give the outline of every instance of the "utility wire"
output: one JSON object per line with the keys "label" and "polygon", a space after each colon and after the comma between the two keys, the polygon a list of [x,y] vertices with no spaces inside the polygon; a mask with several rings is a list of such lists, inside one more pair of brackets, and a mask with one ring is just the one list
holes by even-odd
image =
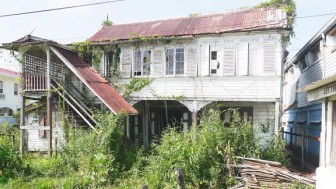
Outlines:
{"label": "utility wire", "polygon": [[91,6],[105,4],[119,2],[124,1],[126,0],[110,0],[112,1],[108,1],[93,3],[87,4],[75,5],[71,6],[61,7],[56,8],[48,9],[33,11],[25,12],[10,14],[0,15],[0,19],[2,17],[8,17],[21,15],[32,14],[36,13],[47,12],[59,10],[69,9],[81,7]]}

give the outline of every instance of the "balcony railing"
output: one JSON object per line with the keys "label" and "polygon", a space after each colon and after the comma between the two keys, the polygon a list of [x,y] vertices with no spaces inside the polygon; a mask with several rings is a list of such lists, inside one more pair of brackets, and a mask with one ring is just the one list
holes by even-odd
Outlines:
{"label": "balcony railing", "polygon": [[39,91],[46,90],[47,88],[47,79],[46,74],[26,74],[25,77],[25,90],[28,91]]}

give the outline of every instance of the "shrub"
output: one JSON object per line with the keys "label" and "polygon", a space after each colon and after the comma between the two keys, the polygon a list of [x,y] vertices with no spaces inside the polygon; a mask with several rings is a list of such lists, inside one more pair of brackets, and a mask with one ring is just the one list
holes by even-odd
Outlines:
{"label": "shrub", "polygon": [[[18,149],[18,143],[17,139],[19,138],[17,130],[5,122],[5,123],[0,126],[0,135],[1,133],[0,140],[0,183],[6,182],[8,178],[13,177],[22,172],[23,170],[23,162],[20,156]],[[14,142],[13,139],[13,135],[14,137]]]}
{"label": "shrub", "polygon": [[153,153],[147,158],[148,166],[144,168],[144,175],[152,188],[175,188],[177,185],[174,170],[178,168],[184,169],[186,185],[192,188],[215,188],[232,186],[234,183],[234,174],[228,167],[236,162],[235,156],[261,157],[261,150],[258,144],[258,141],[254,138],[252,125],[248,123],[244,123],[239,120],[232,123],[230,127],[225,127],[220,119],[220,113],[216,111],[210,111],[208,115],[203,116],[199,126],[193,126],[190,132],[182,133],[178,132],[174,129],[168,130],[164,133],[160,144],[153,145]]}

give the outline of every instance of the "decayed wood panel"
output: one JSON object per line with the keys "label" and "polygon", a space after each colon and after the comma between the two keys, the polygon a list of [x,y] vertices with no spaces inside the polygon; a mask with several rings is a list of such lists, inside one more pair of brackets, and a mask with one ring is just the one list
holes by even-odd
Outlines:
{"label": "decayed wood panel", "polygon": [[187,61],[185,62],[186,66],[185,65],[186,70],[185,75],[190,76],[196,76],[197,74],[197,49],[195,48],[187,48],[186,53],[187,53],[186,58]]}
{"label": "decayed wood panel", "polygon": [[223,75],[227,75],[231,76],[235,75],[236,57],[236,47],[233,45],[228,45],[224,46],[223,66]]}
{"label": "decayed wood panel", "polygon": [[[336,51],[332,52],[330,52],[326,53],[325,58],[326,56],[326,65],[325,70],[326,74],[325,72],[326,77],[331,76],[336,74],[336,66],[335,62],[336,58]],[[329,50],[331,50],[330,48]],[[322,61],[321,62],[322,64]]]}
{"label": "decayed wood panel", "polygon": [[[32,130],[28,130],[28,151],[47,151],[48,149],[48,139],[39,137],[39,130],[33,129]],[[52,132],[54,137],[53,140],[53,148],[55,148],[55,142],[56,134],[58,137],[58,146],[62,144],[64,142],[63,139],[63,132],[61,127],[53,127],[53,132]]]}
{"label": "decayed wood panel", "polygon": [[138,92],[132,93],[132,96],[139,98],[154,98],[158,96],[163,97],[182,96],[185,98],[192,98],[196,97],[198,99],[231,100],[237,101],[240,100],[258,101],[266,99],[271,99],[280,98],[280,78],[276,77],[238,77],[234,76],[232,77],[209,77],[187,78],[155,78],[151,84],[151,88],[147,87]]}
{"label": "decayed wood panel", "polygon": [[263,55],[264,55],[263,73],[266,74],[275,74],[276,70],[276,44],[274,43],[266,43],[263,45],[264,49]]}
{"label": "decayed wood panel", "polygon": [[162,48],[155,48],[153,52],[153,71],[152,76],[157,77],[163,77],[164,75],[164,69],[165,63],[163,58],[164,56],[164,49]]}
{"label": "decayed wood panel", "polygon": [[121,51],[121,74],[122,78],[130,78],[132,74],[131,72],[132,68],[132,50],[128,48],[123,48]]}

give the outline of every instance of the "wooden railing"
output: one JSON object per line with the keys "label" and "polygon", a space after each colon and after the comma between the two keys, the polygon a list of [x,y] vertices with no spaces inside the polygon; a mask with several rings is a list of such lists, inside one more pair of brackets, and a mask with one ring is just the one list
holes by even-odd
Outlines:
{"label": "wooden railing", "polygon": [[26,74],[25,77],[25,90],[30,91],[37,91],[46,90],[47,88],[47,79],[46,74]]}

